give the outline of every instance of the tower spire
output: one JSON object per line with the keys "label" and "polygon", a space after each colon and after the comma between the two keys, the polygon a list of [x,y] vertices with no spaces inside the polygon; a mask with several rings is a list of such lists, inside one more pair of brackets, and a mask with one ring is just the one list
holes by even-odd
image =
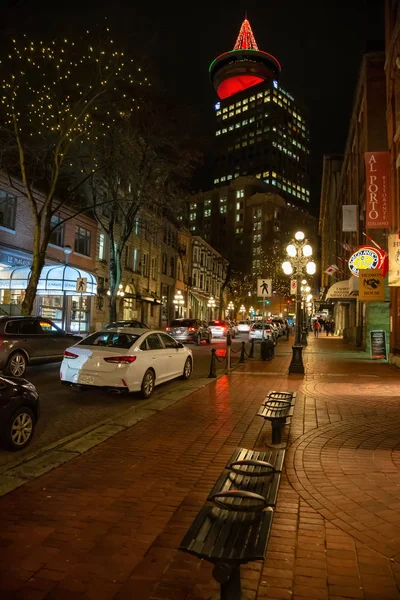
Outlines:
{"label": "tower spire", "polygon": [[242,24],[233,50],[245,50],[249,49],[258,51],[258,47],[255,39],[249,22],[247,18],[247,10],[246,13],[245,18]]}

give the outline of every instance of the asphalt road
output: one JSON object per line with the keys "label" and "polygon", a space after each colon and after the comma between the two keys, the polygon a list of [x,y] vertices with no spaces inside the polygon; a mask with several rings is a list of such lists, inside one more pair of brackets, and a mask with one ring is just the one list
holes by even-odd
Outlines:
{"label": "asphalt road", "polygon": [[[0,448],[0,469],[15,461],[24,457],[33,452],[105,420],[113,417],[118,413],[142,402],[137,394],[114,393],[105,391],[101,389],[90,389],[80,392],[76,392],[71,388],[61,385],[59,375],[60,363],[28,368],[25,377],[35,385],[40,396],[41,406],[41,415],[37,425],[34,438],[29,446],[25,449],[16,453],[6,451]],[[203,343],[199,346],[190,345],[194,356],[194,367],[192,375],[192,380],[208,377],[210,366],[211,349],[209,344]],[[151,398],[158,398],[167,393],[182,386],[185,382],[178,379],[157,386]],[[238,359],[241,340],[248,341],[247,333],[235,337],[232,346],[234,359]],[[213,340],[211,347],[222,349],[226,347],[226,341]],[[222,372],[226,365],[225,361],[221,362],[216,361],[217,371]]]}

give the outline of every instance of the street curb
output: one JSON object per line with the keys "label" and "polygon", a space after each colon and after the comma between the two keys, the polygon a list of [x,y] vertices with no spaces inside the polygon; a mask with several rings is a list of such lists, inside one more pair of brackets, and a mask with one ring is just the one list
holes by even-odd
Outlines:
{"label": "street curb", "polygon": [[[186,381],[179,390],[168,392],[159,398],[146,400],[140,403],[140,406],[134,406],[124,410],[112,417],[96,423],[91,427],[86,428],[41,448],[26,456],[21,460],[16,459],[14,463],[6,465],[4,469],[0,471],[0,497],[79,456],[94,447],[102,443],[114,435],[131,427],[182,400],[191,394],[215,382],[228,373],[219,373],[216,378],[202,378]],[[237,368],[238,364],[231,366],[231,371]]]}

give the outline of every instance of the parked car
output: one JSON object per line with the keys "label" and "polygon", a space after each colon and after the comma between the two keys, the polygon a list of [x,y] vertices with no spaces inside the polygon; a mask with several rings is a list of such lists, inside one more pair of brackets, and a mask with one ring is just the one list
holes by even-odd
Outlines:
{"label": "parked car", "polygon": [[122,328],[127,327],[145,329],[150,329],[150,327],[144,323],[138,320],[121,320],[119,321],[111,322],[104,326],[103,329],[107,329]]}
{"label": "parked car", "polygon": [[239,321],[238,326],[238,333],[248,333],[250,330],[250,323],[247,321]]}
{"label": "parked car", "polygon": [[215,320],[209,322],[209,326],[211,330],[213,338],[220,338],[227,337],[228,331],[229,331],[232,339],[236,336],[235,332],[228,321],[222,320]]}
{"label": "parked car", "polygon": [[211,343],[212,335],[211,329],[206,322],[198,319],[191,319],[179,318],[171,321],[170,325],[166,327],[166,331],[176,340],[184,342],[192,342],[200,344],[203,339],[208,343]]}
{"label": "parked car", "polygon": [[7,374],[17,377],[23,376],[28,365],[39,364],[61,361],[65,349],[82,338],[82,336],[67,333],[59,328],[49,319],[38,317],[21,317],[1,316],[0,321],[0,370]]}
{"label": "parked car", "polygon": [[147,329],[126,328],[102,330],[94,333],[65,350],[60,372],[61,382],[82,390],[86,385],[131,392],[141,392],[142,397],[147,398],[151,395],[156,385],[178,377],[189,380],[193,366],[192,352],[165,332]]}
{"label": "parked car", "polygon": [[256,341],[264,339],[271,339],[274,341],[275,334],[273,330],[269,324],[266,324],[264,328],[263,323],[253,323],[251,328],[249,332],[249,341],[254,340]]}
{"label": "parked car", "polygon": [[39,397],[33,384],[25,379],[19,378],[0,376],[0,440],[2,445],[6,448],[15,451],[25,448],[30,442],[34,434],[36,424],[40,414]]}

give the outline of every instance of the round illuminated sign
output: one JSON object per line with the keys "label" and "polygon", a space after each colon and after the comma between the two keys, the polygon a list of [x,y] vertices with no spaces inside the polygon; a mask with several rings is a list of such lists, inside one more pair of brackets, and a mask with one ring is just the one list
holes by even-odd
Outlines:
{"label": "round illuminated sign", "polygon": [[368,246],[361,246],[357,251],[353,253],[348,262],[349,268],[352,274],[357,277],[359,276],[359,270],[370,269],[376,269],[381,267],[383,263],[384,256],[380,253],[378,249]]}

